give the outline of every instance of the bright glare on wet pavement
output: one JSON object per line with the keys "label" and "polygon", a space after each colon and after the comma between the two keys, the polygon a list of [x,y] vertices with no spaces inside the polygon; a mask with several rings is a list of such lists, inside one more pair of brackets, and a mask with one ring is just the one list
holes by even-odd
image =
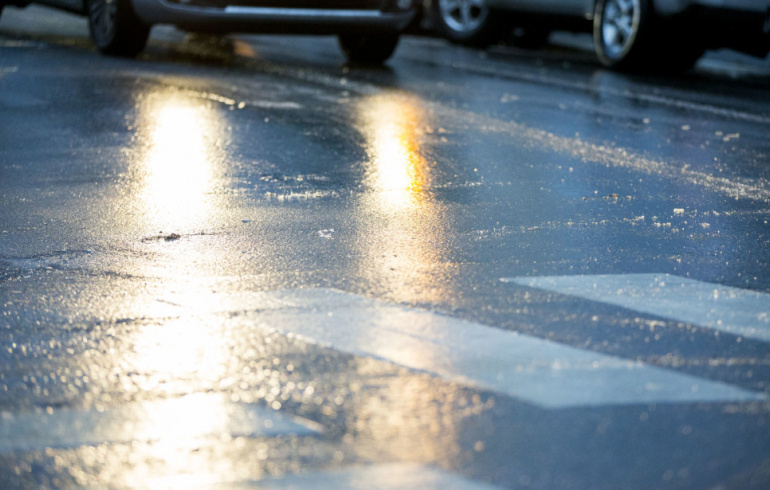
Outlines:
{"label": "bright glare on wet pavement", "polygon": [[309,37],[208,37],[157,27],[145,53],[136,61],[98,56],[89,48],[85,23],[41,8],[4,8],[0,29],[0,488],[364,488],[533,489],[763,488],[769,484],[770,309],[768,84],[766,78],[714,71],[715,57],[691,74],[671,78],[630,76],[604,71],[582,52],[555,46],[534,53],[500,45],[482,53],[432,38],[407,36],[392,62],[380,69],[343,65],[334,39]]}

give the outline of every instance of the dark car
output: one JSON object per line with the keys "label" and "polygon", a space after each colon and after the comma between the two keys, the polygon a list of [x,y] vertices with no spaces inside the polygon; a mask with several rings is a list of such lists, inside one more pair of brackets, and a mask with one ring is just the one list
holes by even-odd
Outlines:
{"label": "dark car", "polygon": [[433,0],[434,20],[443,34],[454,42],[483,46],[496,41],[504,29],[517,28],[521,42],[531,45],[545,42],[551,29],[593,32],[595,53],[604,65],[621,69],[684,69],[692,66],[707,49],[730,48],[764,58],[770,50],[770,0]]}
{"label": "dark car", "polygon": [[381,63],[390,57],[396,48],[401,31],[410,23],[416,11],[415,0],[146,0],[0,0],[0,11],[4,5],[23,7],[31,3],[44,4],[88,16],[91,36],[99,50],[107,55],[134,56],[145,47],[152,24],[172,24],[186,30],[220,33],[236,32],[337,35],[341,46],[350,61],[366,63]]}

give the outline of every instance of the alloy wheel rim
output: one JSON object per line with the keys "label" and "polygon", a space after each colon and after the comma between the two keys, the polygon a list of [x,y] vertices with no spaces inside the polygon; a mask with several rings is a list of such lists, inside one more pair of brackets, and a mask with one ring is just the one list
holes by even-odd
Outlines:
{"label": "alloy wheel rim", "polygon": [[471,32],[477,29],[486,21],[489,11],[485,5],[483,0],[439,0],[439,6],[441,17],[449,28],[458,33],[466,33]]}
{"label": "alloy wheel rim", "polygon": [[614,58],[620,57],[623,53],[627,51],[635,38],[639,23],[640,15],[640,7],[639,0],[608,0],[604,7],[604,13],[602,17],[602,41],[608,56]]}
{"label": "alloy wheel rim", "polygon": [[105,40],[111,37],[114,29],[117,10],[117,0],[92,0],[90,3],[91,17],[94,33],[96,38]]}

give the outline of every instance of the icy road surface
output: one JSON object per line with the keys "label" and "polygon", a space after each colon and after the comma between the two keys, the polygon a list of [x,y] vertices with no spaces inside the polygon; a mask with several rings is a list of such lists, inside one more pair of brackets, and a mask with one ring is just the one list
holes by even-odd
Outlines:
{"label": "icy road surface", "polygon": [[770,66],[725,52],[708,55],[692,73],[669,78],[620,75],[599,68],[592,54],[561,42],[535,52],[498,45],[484,52],[457,47],[435,38],[407,36],[388,66],[374,69],[346,65],[332,38],[250,36],[210,37],[155,27],[147,50],[135,61],[96,55],[83,19],[37,7],[4,9],[0,23],[0,488],[170,488],[531,489],[770,488]]}

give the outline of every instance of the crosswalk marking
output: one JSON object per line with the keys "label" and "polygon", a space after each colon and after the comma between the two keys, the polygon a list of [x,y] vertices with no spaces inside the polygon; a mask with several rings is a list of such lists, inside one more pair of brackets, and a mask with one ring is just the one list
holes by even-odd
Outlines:
{"label": "crosswalk marking", "polygon": [[51,447],[60,448],[69,448],[92,444],[164,440],[183,441],[203,437],[227,435],[234,437],[244,436],[269,437],[286,434],[299,435],[312,435],[320,432],[320,426],[310,421],[289,417],[268,409],[254,405],[234,403],[217,394],[195,394],[173,399],[130,404],[101,410],[52,409],[48,411],[20,413],[0,412],[0,452],[38,450]]}
{"label": "crosswalk marking", "polygon": [[393,305],[329,289],[306,289],[240,296],[248,303],[241,304],[233,298],[224,301],[230,308],[258,310],[245,320],[263,328],[356,355],[374,357],[472,386],[504,393],[536,405],[552,409],[586,406],[668,403],[743,401],[768,399],[762,394],[629,360],[575,348],[554,342],[411,308]]}
{"label": "crosswalk marking", "polygon": [[610,304],[645,313],[762,341],[770,341],[770,295],[758,292],[712,284],[666,274],[627,274],[623,275],[601,275],[504,278],[503,281]]}
{"label": "crosswalk marking", "polygon": [[[456,490],[494,490],[498,487],[474,481],[433,468],[421,465],[404,463],[391,463],[356,467],[338,470],[291,475],[246,483],[237,482],[232,488],[249,487],[270,490],[349,490],[358,489],[381,490],[417,489]],[[217,485],[216,488],[228,487],[222,485]]]}
{"label": "crosswalk marking", "polygon": [[[10,73],[15,73],[18,69],[18,67],[12,66],[14,67],[6,66],[0,66],[0,80],[5,76]],[[4,47],[1,44],[0,47]]]}

